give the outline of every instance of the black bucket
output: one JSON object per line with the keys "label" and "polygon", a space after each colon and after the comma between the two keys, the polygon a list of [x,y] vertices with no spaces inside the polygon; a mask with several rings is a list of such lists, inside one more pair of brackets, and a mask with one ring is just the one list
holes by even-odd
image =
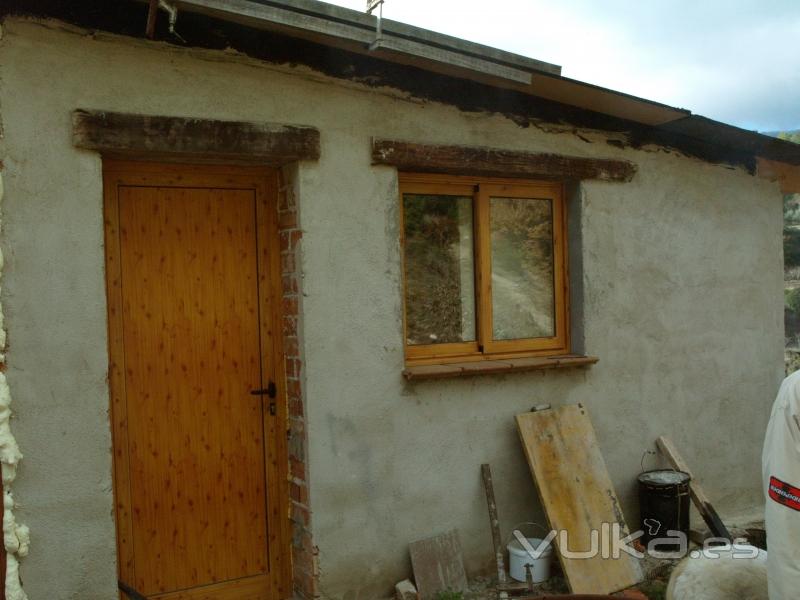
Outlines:
{"label": "black bucket", "polygon": [[[658,538],[670,538],[668,531],[677,531],[683,533],[688,541],[690,499],[689,484],[691,479],[690,475],[682,471],[666,470],[655,470],[642,473],[638,476],[641,525],[644,536],[640,538],[643,544],[648,545],[651,540]],[[652,548],[659,551],[672,552],[681,550],[681,543],[672,535],[674,540],[655,544]]]}

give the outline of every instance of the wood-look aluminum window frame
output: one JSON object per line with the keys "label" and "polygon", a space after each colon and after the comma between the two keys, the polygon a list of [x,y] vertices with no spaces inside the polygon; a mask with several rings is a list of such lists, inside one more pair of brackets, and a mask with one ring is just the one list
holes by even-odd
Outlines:
{"label": "wood-look aluminum window frame", "polygon": [[[562,356],[570,353],[567,227],[567,217],[563,182],[557,182],[425,174],[399,173],[399,203],[403,291],[403,329],[406,365],[423,365],[517,358],[531,356]],[[407,326],[407,307],[404,202],[404,194],[467,196],[473,198],[473,242],[474,246],[476,341],[468,342],[416,345],[408,345]],[[554,336],[511,340],[493,340],[490,215],[490,201],[491,197],[551,200],[553,218]]]}

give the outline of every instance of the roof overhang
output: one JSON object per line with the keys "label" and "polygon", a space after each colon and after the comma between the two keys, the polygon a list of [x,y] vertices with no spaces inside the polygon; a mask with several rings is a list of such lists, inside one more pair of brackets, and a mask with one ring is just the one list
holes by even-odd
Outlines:
{"label": "roof overhang", "polygon": [[[656,144],[711,162],[743,166],[753,173],[759,172],[756,157],[784,165],[780,179],[785,187],[796,188],[794,171],[800,172],[800,145],[721,123],[678,108],[564,77],[559,66],[383,18],[378,37],[378,19],[372,16],[315,0],[119,0],[111,7],[107,0],[8,0],[0,6],[0,16],[15,14],[58,19],[80,26],[144,38],[146,8],[163,4],[178,9],[177,32],[191,33],[189,45],[211,48],[234,48],[262,60],[304,64],[336,77],[347,78],[373,85],[389,85],[435,101],[451,103],[465,110],[499,111],[525,126],[534,121],[621,133],[626,141],[608,139],[614,145],[639,147]],[[160,39],[177,43],[176,37],[164,36],[165,19],[161,16]],[[269,34],[261,39],[259,30]],[[493,90],[509,90],[506,95]]]}
{"label": "roof overhang", "polygon": [[175,0],[174,5],[180,10],[191,12],[257,29],[273,31],[388,61],[422,68],[436,73],[464,78],[636,123],[723,146],[749,150],[755,155],[774,161],[800,166],[800,146],[695,115],[689,111],[562,76],[559,66],[387,19],[381,20],[381,32],[378,36],[378,19],[374,16],[315,0]]}
{"label": "roof overhang", "polygon": [[316,0],[177,0],[173,3],[179,10],[196,13],[262,30],[269,30],[402,64],[408,64],[439,73],[473,80],[647,125],[661,125],[691,115],[688,111],[564,77],[559,66],[387,19],[381,20],[381,34],[378,38],[378,21],[376,17]]}

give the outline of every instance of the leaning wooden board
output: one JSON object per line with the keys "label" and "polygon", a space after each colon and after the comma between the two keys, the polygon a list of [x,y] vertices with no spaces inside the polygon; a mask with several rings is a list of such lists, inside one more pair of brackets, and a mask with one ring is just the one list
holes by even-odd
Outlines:
{"label": "leaning wooden board", "polygon": [[458,531],[454,529],[445,533],[411,543],[409,549],[415,581],[420,600],[436,600],[440,593],[448,591],[457,592],[466,592],[468,587]]}
{"label": "leaning wooden board", "polygon": [[[591,546],[591,531],[600,531],[603,524],[619,523],[622,531],[620,537],[627,535],[628,531],[591,423],[585,408],[581,404],[523,414],[516,417],[521,439],[534,480],[551,528],[557,532],[568,531],[568,548],[572,551],[588,551]],[[591,558],[566,558],[557,552],[571,592],[577,594],[609,594],[632,586],[642,580],[641,568],[637,559],[624,552],[617,558],[602,558],[602,552]],[[556,537],[556,547],[560,540]]]}

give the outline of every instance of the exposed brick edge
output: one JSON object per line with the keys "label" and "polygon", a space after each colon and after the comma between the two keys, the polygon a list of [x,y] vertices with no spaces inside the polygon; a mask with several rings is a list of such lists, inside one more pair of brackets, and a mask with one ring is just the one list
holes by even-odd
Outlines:
{"label": "exposed brick edge", "polygon": [[282,169],[278,205],[281,260],[283,339],[284,345],[290,437],[288,448],[290,483],[290,514],[293,588],[296,596],[306,600],[318,599],[318,550],[313,544],[308,482],[306,416],[302,380],[302,361],[299,342],[301,291],[300,252],[302,233],[300,228],[295,186],[297,170],[293,165]]}

